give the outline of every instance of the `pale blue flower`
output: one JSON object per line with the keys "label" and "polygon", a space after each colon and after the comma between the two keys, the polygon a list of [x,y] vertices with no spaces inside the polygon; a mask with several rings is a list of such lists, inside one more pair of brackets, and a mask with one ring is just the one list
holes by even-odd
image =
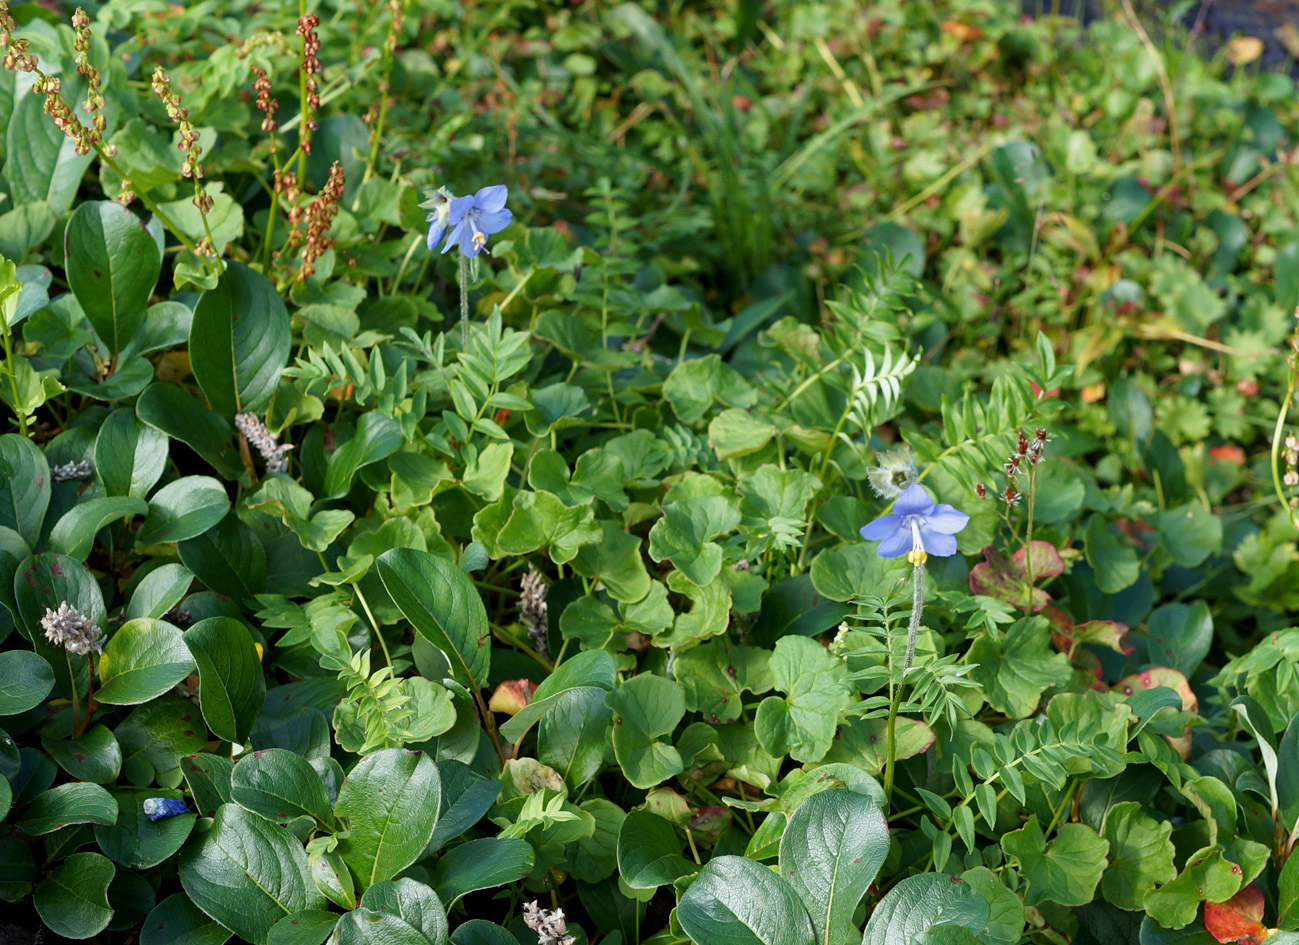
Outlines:
{"label": "pale blue flower", "polygon": [[[512,212],[504,208],[508,192],[505,185],[495,185],[480,189],[474,196],[455,197],[450,200],[447,223],[451,228],[442,252],[447,253],[453,245],[458,247],[465,257],[474,257],[485,247],[488,236],[499,232],[507,227],[512,220]],[[430,230],[430,247],[433,241],[433,234]]]}
{"label": "pale blue flower", "polygon": [[922,564],[929,554],[942,557],[951,556],[958,550],[955,535],[965,527],[970,516],[946,504],[936,504],[928,492],[919,484],[911,484],[895,501],[892,513],[879,517],[862,528],[859,533],[867,540],[880,542],[877,552],[880,557],[893,558],[906,555],[913,564]]}

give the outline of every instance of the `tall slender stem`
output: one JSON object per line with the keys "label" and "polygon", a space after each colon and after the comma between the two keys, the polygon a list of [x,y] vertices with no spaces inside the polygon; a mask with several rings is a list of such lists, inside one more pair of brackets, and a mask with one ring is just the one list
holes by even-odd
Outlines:
{"label": "tall slender stem", "polygon": [[460,290],[460,305],[462,336],[462,351],[468,352],[468,330],[469,312],[468,289],[468,258],[462,253],[458,253],[458,278]]}
{"label": "tall slender stem", "polygon": [[896,726],[903,685],[907,674],[913,664],[923,604],[923,587],[924,575],[923,564],[917,562],[913,567],[913,584],[912,607],[909,619],[906,655],[902,675],[894,679],[892,671],[893,650],[891,640],[889,646],[890,672],[890,705],[886,728],[886,760],[884,778],[884,789],[887,803],[892,798],[896,760]]}

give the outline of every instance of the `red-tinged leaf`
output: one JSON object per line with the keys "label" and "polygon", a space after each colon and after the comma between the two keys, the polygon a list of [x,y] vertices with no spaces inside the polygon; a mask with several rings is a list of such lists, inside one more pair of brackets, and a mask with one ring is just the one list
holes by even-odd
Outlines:
{"label": "red-tinged leaf", "polygon": [[1074,631],[1076,637],[1080,642],[1104,646],[1124,655],[1130,654],[1134,648],[1128,640],[1129,626],[1114,621],[1094,620],[1075,626]]}
{"label": "red-tinged leaf", "polygon": [[[1112,690],[1128,695],[1141,691],[1162,687],[1173,689],[1181,697],[1183,711],[1194,712],[1198,711],[1198,701],[1185,676],[1177,670],[1166,667],[1158,667],[1125,677],[1113,685]],[[1192,738],[1189,727],[1182,736],[1176,737],[1168,736],[1169,742],[1185,760],[1189,756]]]}
{"label": "red-tinged leaf", "polygon": [[1035,612],[1045,608],[1051,596],[1045,591],[1036,587],[1030,588],[1030,575],[1033,584],[1060,575],[1064,570],[1064,561],[1056,548],[1045,541],[1032,541],[1028,550],[1021,549],[1008,559],[991,547],[984,549],[985,562],[978,564],[971,570],[969,581],[973,593],[996,598],[1021,608],[1029,608]]}
{"label": "red-tinged leaf", "polygon": [[1265,904],[1263,892],[1251,885],[1243,888],[1230,899],[1222,903],[1205,903],[1204,918],[1205,927],[1219,943],[1236,943],[1240,945],[1261,945],[1270,934],[1262,922]]}
{"label": "red-tinged leaf", "polygon": [[511,716],[515,715],[528,705],[537,688],[537,684],[527,679],[506,680],[499,684],[491,698],[488,707],[491,711]]}

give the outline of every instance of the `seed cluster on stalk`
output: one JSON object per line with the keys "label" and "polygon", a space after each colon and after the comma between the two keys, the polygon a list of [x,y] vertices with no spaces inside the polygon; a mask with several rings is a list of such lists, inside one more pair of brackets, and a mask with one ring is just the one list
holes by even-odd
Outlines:
{"label": "seed cluster on stalk", "polygon": [[[1044,428],[1038,427],[1031,438],[1023,430],[1019,431],[1016,446],[1003,465],[1003,471],[1005,475],[1005,486],[998,496],[1010,507],[1017,506],[1023,494],[1018,483],[1020,474],[1039,465],[1044,457],[1045,446],[1049,439],[1048,431]],[[985,483],[979,482],[975,486],[977,495],[981,498],[985,498],[991,493]]]}
{"label": "seed cluster on stalk", "polygon": [[213,201],[199,182],[204,175],[200,159],[202,151],[199,133],[189,118],[188,111],[181,103],[179,96],[171,87],[171,80],[162,66],[157,65],[151,79],[152,89],[164,105],[169,118],[178,125],[179,135],[177,147],[185,156],[182,166],[182,175],[197,182],[193,203],[203,214],[212,209]]}
{"label": "seed cluster on stalk", "polygon": [[302,58],[301,69],[305,79],[306,98],[304,103],[300,134],[302,151],[306,154],[312,153],[311,133],[318,128],[318,122],[314,116],[320,107],[319,83],[318,77],[322,70],[321,62],[318,56],[322,44],[316,31],[320,21],[315,13],[309,13],[299,19],[296,32],[302,39]]}
{"label": "seed cluster on stalk", "polygon": [[336,161],[331,166],[328,179],[324,187],[314,200],[303,210],[302,217],[305,224],[305,243],[303,251],[303,261],[299,277],[305,279],[314,274],[316,261],[334,245],[334,240],[327,235],[337,214],[345,187],[345,176],[341,163]]}
{"label": "seed cluster on stalk", "polygon": [[91,118],[90,126],[83,124],[61,93],[62,84],[60,77],[47,75],[40,69],[37,57],[30,52],[28,41],[15,36],[16,24],[9,13],[8,0],[0,0],[0,49],[4,49],[3,66],[8,71],[34,73],[33,91],[45,97],[43,109],[64,135],[72,141],[77,154],[85,155],[98,146],[109,159],[115,155],[116,149],[102,140],[107,123],[103,113],[105,101],[101,91],[103,78],[90,59],[91,38],[89,18],[79,6],[73,15],[75,60],[78,72],[86,78],[88,89],[84,108]]}

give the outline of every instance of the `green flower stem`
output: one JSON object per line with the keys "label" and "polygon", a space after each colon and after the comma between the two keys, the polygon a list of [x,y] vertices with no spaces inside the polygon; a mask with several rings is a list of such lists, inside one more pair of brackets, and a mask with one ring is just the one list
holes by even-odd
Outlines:
{"label": "green flower stem", "polygon": [[468,298],[468,258],[462,253],[458,253],[458,278],[460,290],[460,306],[462,337],[462,351],[467,352],[468,342],[469,303]]}
{"label": "green flower stem", "polygon": [[28,435],[28,416],[21,408],[21,396],[18,388],[14,366],[14,357],[12,339],[12,333],[6,316],[0,313],[0,328],[2,332],[5,355],[5,372],[9,379],[14,399],[14,407],[19,423],[19,430],[24,437]]}
{"label": "green flower stem", "polygon": [[[884,785],[886,800],[892,800],[896,760],[896,721],[901,700],[902,686],[913,663],[923,605],[924,572],[922,563],[913,566],[913,589],[911,614],[909,620],[906,655],[901,677],[895,683],[890,672],[890,705],[886,728],[886,759]],[[890,661],[892,650],[890,646]]]}
{"label": "green flower stem", "polygon": [[1287,390],[1279,409],[1276,423],[1274,428],[1270,456],[1270,469],[1276,494],[1281,506],[1290,517],[1292,524],[1296,524],[1296,516],[1285,494],[1280,468],[1285,425],[1296,388],[1296,371],[1292,362],[1288,379]]}
{"label": "green flower stem", "polygon": [[[161,208],[147,193],[135,191],[135,196],[184,247],[197,256],[196,245]],[[129,176],[113,158],[107,156],[101,143],[96,143],[95,147],[102,163],[111,169],[124,182],[130,181]],[[220,275],[220,262],[214,258],[199,256],[214,274]],[[210,236],[205,212],[200,211],[205,228]]]}

